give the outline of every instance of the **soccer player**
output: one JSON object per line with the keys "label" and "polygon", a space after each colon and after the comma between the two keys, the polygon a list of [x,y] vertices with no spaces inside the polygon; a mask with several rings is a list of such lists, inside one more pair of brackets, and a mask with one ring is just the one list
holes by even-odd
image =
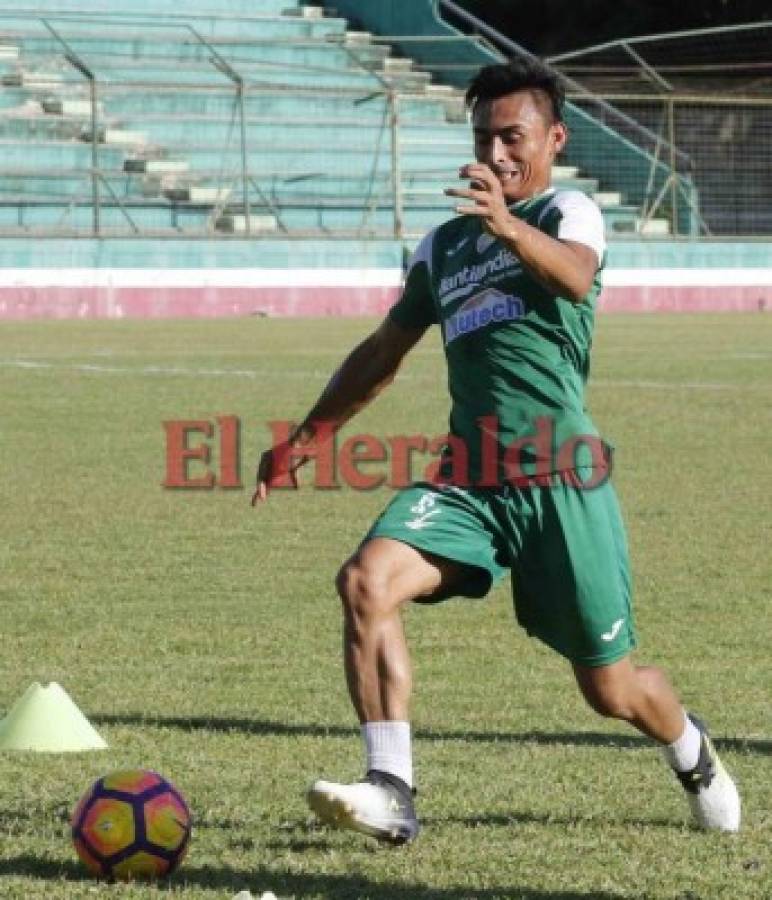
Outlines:
{"label": "soccer player", "polygon": [[[740,826],[740,799],[700,720],[685,711],[662,670],[631,661],[635,643],[626,537],[610,475],[610,454],[584,409],[583,395],[605,251],[603,219],[597,205],[582,193],[551,188],[551,166],[569,138],[562,117],[563,91],[556,74],[537,61],[486,66],[473,78],[466,95],[473,122],[476,161],[459,170],[468,186],[447,188],[459,214],[426,235],[412,258],[403,292],[383,323],[346,358],[287,445],[272,448],[261,455],[253,504],[266,499],[272,481],[303,464],[303,448],[313,444],[320,421],[338,429],[394,379],[401,361],[431,325],[441,327],[452,399],[449,447],[437,482],[416,484],[397,493],[338,575],[337,588],[343,604],[345,673],[351,700],[360,721],[366,759],[364,780],[348,785],[320,779],[309,789],[309,805],[323,821],[398,844],[413,840],[420,829],[414,806],[409,704],[412,672],[399,609],[410,601],[439,601],[455,595],[481,598],[509,568],[517,620],[520,625],[568,660],[582,695],[598,714],[624,720],[661,745],[665,758],[684,787],[698,825],[735,832]],[[496,447],[493,465],[484,448]]]}

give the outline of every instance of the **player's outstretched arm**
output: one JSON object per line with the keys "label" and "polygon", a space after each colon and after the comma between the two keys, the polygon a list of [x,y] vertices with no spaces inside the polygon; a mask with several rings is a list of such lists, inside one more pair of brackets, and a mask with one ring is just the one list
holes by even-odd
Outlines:
{"label": "player's outstretched arm", "polygon": [[406,328],[387,318],[376,330],[355,347],[335,373],[318,399],[286,444],[272,447],[262,454],[257,468],[256,489],[252,498],[253,506],[267,498],[270,487],[277,478],[289,475],[293,485],[297,486],[295,472],[306,460],[297,452],[314,440],[319,423],[324,423],[334,431],[341,427],[392,382],[404,357],[423,335],[425,328]]}

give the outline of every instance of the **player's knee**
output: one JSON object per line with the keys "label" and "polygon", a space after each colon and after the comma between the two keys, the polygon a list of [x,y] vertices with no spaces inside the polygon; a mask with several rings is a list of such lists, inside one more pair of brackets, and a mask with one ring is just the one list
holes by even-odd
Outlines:
{"label": "player's knee", "polygon": [[389,607],[388,591],[385,579],[370,567],[363,566],[355,560],[349,560],[340,570],[336,579],[336,588],[343,604],[346,615],[356,619],[362,619],[383,614]]}

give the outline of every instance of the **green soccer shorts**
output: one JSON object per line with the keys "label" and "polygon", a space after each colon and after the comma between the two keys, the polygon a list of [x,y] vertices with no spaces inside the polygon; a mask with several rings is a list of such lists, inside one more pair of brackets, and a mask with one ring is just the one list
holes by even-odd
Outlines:
{"label": "green soccer shorts", "polygon": [[631,606],[631,588],[626,535],[614,489],[608,480],[597,486],[583,489],[558,478],[551,487],[462,488],[420,482],[398,493],[371,528],[365,540],[379,536],[396,539],[423,551],[464,564],[468,577],[449,592],[429,598],[428,602],[437,602],[453,596],[482,597],[510,569],[515,616],[523,628],[574,663],[590,666],[607,665],[624,657],[637,645]]}

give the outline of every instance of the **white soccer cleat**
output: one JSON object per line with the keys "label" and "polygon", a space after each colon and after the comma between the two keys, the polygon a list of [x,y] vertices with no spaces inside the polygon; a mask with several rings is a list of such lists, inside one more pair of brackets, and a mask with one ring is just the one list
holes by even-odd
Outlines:
{"label": "white soccer cleat", "polygon": [[419,827],[412,800],[412,791],[403,780],[386,772],[370,771],[364,780],[351,784],[342,784],[320,780],[313,784],[307,794],[308,804],[322,822],[335,827],[357,831],[392,844],[403,844],[411,841],[418,835]]}
{"label": "white soccer cleat", "polygon": [[700,755],[697,764],[692,770],[676,773],[686,792],[693,816],[698,825],[703,828],[735,832],[739,830],[741,817],[741,802],[735,783],[724,768],[708,734],[706,726],[694,716],[689,713],[689,718],[701,733]]}

